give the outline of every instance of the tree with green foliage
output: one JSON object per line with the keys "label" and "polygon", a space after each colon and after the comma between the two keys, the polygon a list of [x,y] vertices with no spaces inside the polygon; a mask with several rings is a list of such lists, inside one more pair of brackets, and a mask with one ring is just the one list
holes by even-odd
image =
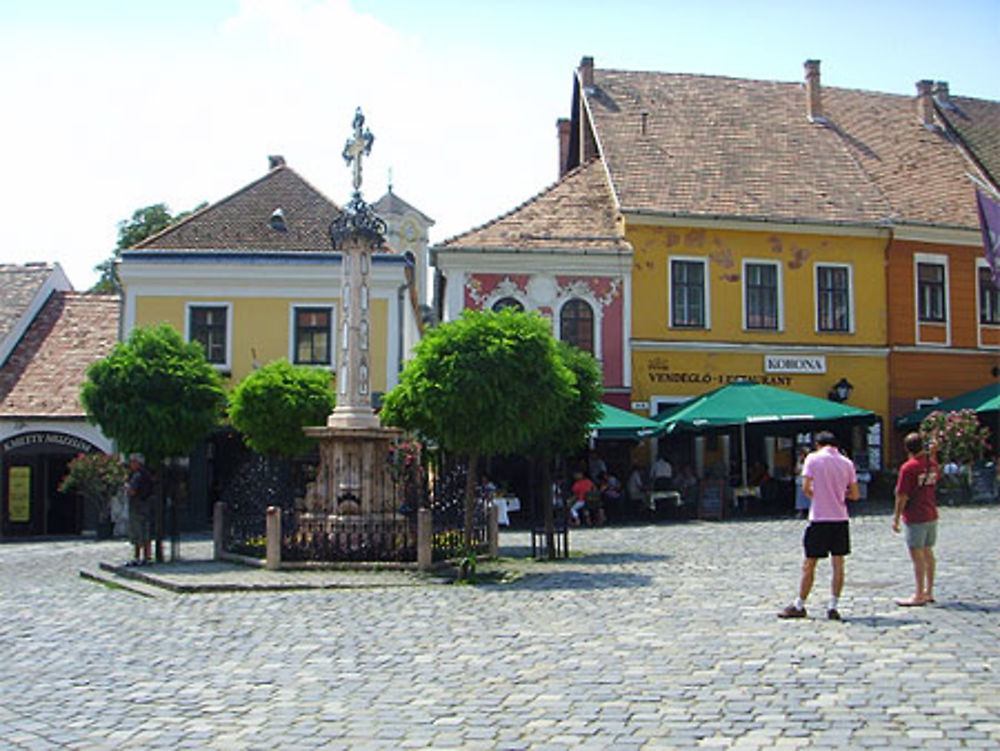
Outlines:
{"label": "tree with green foliage", "polygon": [[482,455],[509,454],[529,449],[556,424],[564,424],[568,404],[573,398],[574,375],[561,358],[548,321],[535,313],[521,313],[508,309],[497,313],[489,311],[465,311],[459,319],[439,325],[427,332],[400,376],[400,383],[386,396],[380,416],[387,423],[415,431],[438,444],[445,451],[468,459],[464,505],[464,536],[466,547],[471,549],[478,461]]}
{"label": "tree with green foliage", "polygon": [[220,375],[207,361],[201,344],[184,342],[179,333],[166,323],[154,327],[134,329],[126,341],[118,343],[109,355],[91,364],[81,391],[81,400],[89,418],[125,452],[140,452],[154,465],[167,458],[186,455],[215,427],[226,403]]}
{"label": "tree with green foliage", "polygon": [[182,212],[173,217],[165,203],[158,203],[135,210],[129,220],[121,220],[118,225],[118,238],[116,247],[111,257],[93,267],[101,275],[90,291],[97,293],[114,293],[122,290],[115,266],[121,257],[121,250],[132,247],[148,237],[183,219],[207,206],[207,202],[202,202],[192,210]]}
{"label": "tree with green foliage", "polygon": [[321,368],[293,365],[283,358],[268,363],[243,379],[231,393],[229,414],[232,423],[243,435],[244,440],[251,449],[260,454],[290,458],[306,453],[314,442],[303,433],[303,427],[324,424],[336,402],[329,371]]}
{"label": "tree with green foliage", "polygon": [[[81,388],[81,401],[91,422],[97,424],[105,435],[114,440],[121,451],[142,453],[154,474],[159,475],[159,467],[166,458],[188,455],[217,423],[224,410],[225,396],[220,376],[206,359],[202,347],[197,343],[185,343],[177,331],[167,324],[154,327],[134,329],[126,341],[118,343],[107,357],[93,363],[87,370],[87,378]],[[156,518],[157,560],[162,560],[162,493],[158,500]]]}

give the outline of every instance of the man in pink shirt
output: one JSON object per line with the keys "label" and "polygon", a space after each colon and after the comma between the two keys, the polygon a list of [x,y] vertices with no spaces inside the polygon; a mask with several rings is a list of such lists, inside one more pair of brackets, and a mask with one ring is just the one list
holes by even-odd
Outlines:
{"label": "man in pink shirt", "polygon": [[794,602],[778,613],[778,618],[802,618],[806,616],[805,602],[813,586],[816,566],[820,558],[832,557],[831,593],[826,616],[831,620],[840,620],[841,616],[837,608],[844,581],[844,557],[850,553],[849,520],[846,499],[857,500],[859,496],[855,467],[852,462],[838,451],[836,438],[830,431],[822,431],[816,435],[817,449],[808,455],[803,466],[803,491],[811,500],[808,525],[803,538],[804,555],[798,596]]}

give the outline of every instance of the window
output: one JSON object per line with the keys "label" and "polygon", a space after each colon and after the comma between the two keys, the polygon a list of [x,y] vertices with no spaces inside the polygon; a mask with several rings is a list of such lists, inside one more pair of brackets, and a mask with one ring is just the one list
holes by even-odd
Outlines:
{"label": "window", "polygon": [[188,307],[189,317],[188,340],[200,343],[205,351],[207,361],[215,365],[228,365],[227,335],[228,331],[228,313],[229,309],[227,305],[192,305]]}
{"label": "window", "polygon": [[778,265],[773,263],[747,262],[744,267],[745,321],[746,329],[779,330],[779,310]]}
{"label": "window", "polygon": [[594,354],[594,338],[593,311],[589,304],[582,299],[571,299],[563,305],[560,315],[560,339],[582,350]]}
{"label": "window", "polygon": [[978,271],[979,301],[979,323],[987,325],[1000,325],[1000,290],[993,283],[991,272],[989,266],[979,266]]}
{"label": "window", "polygon": [[518,312],[523,312],[524,307],[520,301],[513,297],[504,297],[493,304],[492,309],[495,312],[499,312],[502,310],[509,308],[513,309]]}
{"label": "window", "polygon": [[817,322],[818,330],[828,332],[849,332],[851,326],[850,277],[849,268],[845,266],[833,266],[817,265]]}
{"label": "window", "polygon": [[670,272],[671,325],[677,327],[706,328],[705,262],[697,260],[671,260]]}
{"label": "window", "polygon": [[332,334],[331,317],[331,309],[327,307],[296,307],[294,311],[294,360],[295,364],[316,365],[331,365],[331,340]]}
{"label": "window", "polygon": [[919,262],[917,268],[918,317],[921,322],[945,322],[945,268],[944,264]]}

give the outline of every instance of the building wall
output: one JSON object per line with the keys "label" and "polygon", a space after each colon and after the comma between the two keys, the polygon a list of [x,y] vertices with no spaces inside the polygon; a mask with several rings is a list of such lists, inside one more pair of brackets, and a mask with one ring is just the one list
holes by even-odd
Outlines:
{"label": "building wall", "polygon": [[[141,326],[168,323],[184,334],[186,306],[190,303],[228,303],[232,305],[232,368],[230,380],[234,385],[252,371],[255,357],[258,364],[281,358],[292,359],[291,343],[293,334],[291,326],[293,305],[332,305],[334,309],[333,346],[335,359],[339,351],[337,322],[341,320],[338,299],[310,299],[275,297],[164,297],[142,296],[135,301],[135,324]],[[385,335],[370,338],[373,367],[371,373],[373,391],[387,391],[387,365],[388,343]],[[373,332],[387,332],[389,328],[389,300],[376,298],[371,301],[370,318]]]}

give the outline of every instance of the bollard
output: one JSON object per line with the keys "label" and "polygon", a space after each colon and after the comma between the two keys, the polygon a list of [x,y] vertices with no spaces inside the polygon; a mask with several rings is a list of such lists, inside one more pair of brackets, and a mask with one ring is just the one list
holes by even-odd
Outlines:
{"label": "bollard", "polygon": [[430,509],[424,508],[420,508],[417,512],[417,562],[419,570],[425,571],[430,569],[433,561],[432,544],[432,513]]}
{"label": "bollard", "polygon": [[489,556],[493,558],[498,557],[499,548],[498,521],[498,508],[492,502],[489,507],[488,524],[488,540]]}
{"label": "bollard", "polygon": [[219,501],[214,504],[213,511],[213,556],[214,560],[221,560],[226,548],[225,530],[226,526],[226,503]]}
{"label": "bollard", "polygon": [[266,512],[266,555],[265,568],[269,570],[276,570],[280,569],[281,563],[281,518],[280,507],[269,506]]}

